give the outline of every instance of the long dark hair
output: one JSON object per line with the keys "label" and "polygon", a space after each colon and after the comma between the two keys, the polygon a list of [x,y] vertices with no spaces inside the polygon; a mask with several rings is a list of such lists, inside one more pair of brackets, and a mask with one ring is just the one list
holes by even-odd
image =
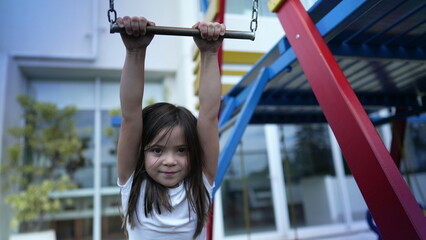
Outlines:
{"label": "long dark hair", "polygon": [[168,135],[173,127],[180,126],[183,130],[188,152],[189,169],[188,174],[184,179],[184,185],[190,208],[197,214],[197,225],[193,237],[196,238],[201,232],[207,219],[208,212],[211,202],[206,189],[203,183],[202,171],[203,167],[202,148],[198,137],[197,126],[197,120],[191,112],[185,108],[166,103],[156,103],[144,108],[142,112],[142,118],[143,124],[142,137],[139,152],[139,159],[136,166],[130,194],[128,202],[128,206],[123,225],[128,221],[132,228],[135,226],[135,219],[137,219],[137,203],[139,198],[142,182],[146,181],[144,208],[144,214],[148,217],[154,209],[161,215],[161,206],[169,211],[173,210],[168,193],[168,188],[154,181],[147,173],[145,166],[145,157],[144,150],[162,130],[166,130],[163,135],[163,137]]}

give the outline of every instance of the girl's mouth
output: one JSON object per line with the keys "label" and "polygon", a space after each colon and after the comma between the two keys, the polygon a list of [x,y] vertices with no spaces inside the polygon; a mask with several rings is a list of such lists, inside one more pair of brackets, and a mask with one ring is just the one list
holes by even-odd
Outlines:
{"label": "girl's mouth", "polygon": [[176,172],[162,172],[164,175],[168,176],[172,176],[176,174]]}

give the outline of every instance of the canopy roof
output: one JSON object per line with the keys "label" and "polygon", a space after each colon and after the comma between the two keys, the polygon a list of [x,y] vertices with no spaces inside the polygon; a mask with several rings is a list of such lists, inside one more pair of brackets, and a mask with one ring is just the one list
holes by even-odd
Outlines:
{"label": "canopy roof", "polygon": [[[362,1],[328,0],[319,0],[308,12],[324,38],[367,113],[371,113],[386,107],[400,107],[406,110],[403,114],[395,117],[405,117],[425,112],[426,96],[426,0],[372,0]],[[243,93],[250,84],[257,79],[262,68],[267,66],[278,71],[268,83],[264,90],[252,117],[249,123],[310,123],[326,121],[308,82],[285,35],[227,94],[224,98],[225,104],[228,97],[238,97],[243,98],[247,95]],[[386,123],[389,119],[372,119],[375,124]],[[240,109],[236,108],[232,115],[237,115]]]}

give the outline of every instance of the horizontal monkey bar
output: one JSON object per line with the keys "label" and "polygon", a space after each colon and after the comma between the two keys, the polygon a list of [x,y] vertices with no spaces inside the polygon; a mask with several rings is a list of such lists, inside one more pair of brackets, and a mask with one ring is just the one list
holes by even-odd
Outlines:
{"label": "horizontal monkey bar", "polygon": [[[154,26],[147,26],[147,33],[150,33],[158,35],[162,35],[185,36],[199,36],[201,32],[197,29],[189,28],[176,27]],[[240,39],[255,40],[255,32],[243,31],[226,30],[223,37],[226,38],[236,39]],[[112,23],[110,27],[110,33],[125,33],[124,28],[120,28],[116,23]]]}

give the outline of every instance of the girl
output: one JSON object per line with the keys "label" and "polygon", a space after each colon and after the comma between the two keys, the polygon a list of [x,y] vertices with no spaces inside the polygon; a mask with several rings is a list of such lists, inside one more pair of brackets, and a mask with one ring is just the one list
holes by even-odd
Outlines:
{"label": "girl", "polygon": [[142,17],[125,17],[117,19],[117,24],[126,30],[126,34],[120,34],[127,51],[120,84],[120,98],[122,113],[122,122],[118,147],[118,184],[121,189],[124,222],[130,240],[137,239],[205,239],[205,225],[210,204],[213,185],[216,174],[219,149],[217,114],[219,110],[221,91],[220,76],[218,64],[218,50],[222,42],[226,26],[216,23],[196,23],[192,28],[198,28],[202,35],[193,39],[200,51],[201,58],[199,95],[200,107],[198,121],[187,109],[166,103],[157,103],[142,109],[142,102],[144,86],[144,64],[147,47],[154,36],[146,33],[146,26],[155,24]]}

